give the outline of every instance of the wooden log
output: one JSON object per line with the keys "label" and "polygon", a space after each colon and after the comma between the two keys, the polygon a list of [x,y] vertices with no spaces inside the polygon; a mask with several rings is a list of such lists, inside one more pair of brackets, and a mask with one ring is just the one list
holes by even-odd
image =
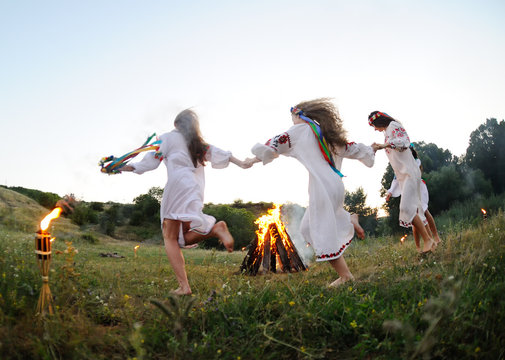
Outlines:
{"label": "wooden log", "polygon": [[246,272],[248,273],[254,261],[254,259],[253,255],[257,246],[258,242],[258,240],[257,235],[256,237],[252,242],[249,249],[247,254],[244,258],[240,268],[240,272],[242,273]]}
{"label": "wooden log", "polygon": [[[271,244],[271,238],[270,234],[267,233],[265,237],[265,241],[263,243],[263,257],[262,261],[263,269],[264,272],[268,272],[270,268]],[[272,240],[275,242],[275,239]]]}
{"label": "wooden log", "polygon": [[288,238],[287,237],[287,241],[293,250],[289,252],[291,253],[290,258],[292,264],[294,268],[298,271],[306,270],[307,269],[300,257],[289,235],[289,234],[286,233]]}
{"label": "wooden log", "polygon": [[270,271],[276,273],[276,266],[277,254],[277,250],[275,244],[271,248],[271,256],[270,267]]}
{"label": "wooden log", "polygon": [[281,266],[282,271],[286,272],[290,272],[291,270],[291,266],[288,254],[286,249],[283,243],[277,228],[275,224],[272,224],[269,228],[269,232],[271,232],[276,241],[276,245],[277,253],[279,254]]}

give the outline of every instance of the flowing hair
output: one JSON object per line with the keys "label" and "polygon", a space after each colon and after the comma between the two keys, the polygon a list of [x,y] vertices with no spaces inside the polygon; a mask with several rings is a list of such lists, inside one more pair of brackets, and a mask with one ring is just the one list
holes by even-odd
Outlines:
{"label": "flowing hair", "polygon": [[321,98],[313,100],[302,102],[296,105],[296,108],[303,110],[304,115],[313,120],[319,123],[322,133],[325,138],[331,152],[335,154],[337,146],[342,146],[347,144],[347,133],[343,127],[343,123],[336,108],[329,98]]}
{"label": "flowing hair", "polygon": [[200,130],[198,117],[195,112],[189,109],[186,109],[179,113],[175,119],[174,124],[177,130],[179,130],[185,139],[192,161],[195,167],[196,167],[200,164],[205,167],[205,155],[209,145],[204,140]]}

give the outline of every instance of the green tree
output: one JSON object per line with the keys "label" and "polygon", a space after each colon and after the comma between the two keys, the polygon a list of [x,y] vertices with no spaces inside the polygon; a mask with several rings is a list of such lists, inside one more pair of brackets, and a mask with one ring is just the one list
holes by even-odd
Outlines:
{"label": "green tree", "polygon": [[160,203],[163,191],[163,190],[158,187],[154,187],[149,190],[147,194],[143,194],[138,196],[134,199],[134,205],[130,219],[130,224],[136,226],[140,225],[145,222],[150,223],[154,223],[159,222]]}
{"label": "green tree", "polygon": [[[235,242],[234,248],[239,249],[249,244],[254,239],[256,227],[254,223],[256,216],[248,210],[242,209],[237,209],[227,205],[206,204],[204,207],[204,213],[215,217],[217,221],[224,221],[226,222],[230,232],[234,238]],[[208,239],[201,243],[203,247],[209,248],[221,246],[218,243],[218,239]]]}
{"label": "green tree", "polygon": [[505,120],[498,122],[495,118],[487,119],[485,123],[479,126],[476,130],[471,133],[469,143],[465,157],[465,161],[471,168],[480,169],[486,178],[490,179],[494,192],[498,194],[505,191]]}
{"label": "green tree", "polygon": [[432,143],[418,142],[414,143],[414,147],[417,153],[419,158],[422,162],[423,170],[426,173],[437,170],[444,166],[450,165],[450,164],[455,162],[456,159],[449,150],[441,148]]}
{"label": "green tree", "polygon": [[372,208],[366,205],[366,200],[367,196],[364,191],[363,187],[359,187],[355,192],[350,192],[346,191],[345,196],[344,207],[348,212],[357,214],[359,217],[360,225],[362,226],[366,233],[373,235],[375,234],[377,225],[377,215],[378,211],[376,208]]}

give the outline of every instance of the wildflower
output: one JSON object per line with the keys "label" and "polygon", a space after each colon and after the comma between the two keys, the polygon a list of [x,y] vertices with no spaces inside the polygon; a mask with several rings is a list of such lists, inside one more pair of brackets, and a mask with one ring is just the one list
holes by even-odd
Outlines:
{"label": "wildflower", "polygon": [[348,291],[352,291],[353,290],[352,286],[349,286],[348,289]]}
{"label": "wildflower", "polygon": [[237,292],[238,297],[239,296],[242,295],[241,291]]}
{"label": "wildflower", "polygon": [[290,306],[294,306],[295,304],[295,302],[294,301],[290,301],[289,304]]}
{"label": "wildflower", "polygon": [[127,301],[130,299],[130,295],[129,297],[126,293],[124,296],[124,300]]}
{"label": "wildflower", "polygon": [[355,320],[353,320],[350,324],[350,325],[352,328],[356,328],[358,326]]}
{"label": "wildflower", "polygon": [[219,348],[217,351],[217,354],[221,354],[222,352],[221,348],[220,350]]}
{"label": "wildflower", "polygon": [[475,353],[476,353],[480,352],[481,348],[480,347],[476,347],[475,349]]}
{"label": "wildflower", "polygon": [[303,352],[305,352],[305,350],[306,350],[304,346],[301,346],[300,350]]}

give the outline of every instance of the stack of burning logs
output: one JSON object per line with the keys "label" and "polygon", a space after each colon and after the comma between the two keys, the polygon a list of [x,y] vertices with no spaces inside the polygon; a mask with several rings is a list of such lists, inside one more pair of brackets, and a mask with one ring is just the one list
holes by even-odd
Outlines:
{"label": "stack of burning logs", "polygon": [[[304,264],[297,252],[295,247],[289,235],[286,231],[280,219],[280,206],[276,205],[276,208],[269,210],[269,214],[257,220],[256,223],[260,225],[260,229],[256,232],[257,236],[250,246],[249,250],[242,263],[240,269],[241,274],[254,275],[270,272],[276,273],[278,272],[296,272],[309,269]],[[261,219],[273,215],[278,217],[272,220],[268,219],[262,222]]]}

